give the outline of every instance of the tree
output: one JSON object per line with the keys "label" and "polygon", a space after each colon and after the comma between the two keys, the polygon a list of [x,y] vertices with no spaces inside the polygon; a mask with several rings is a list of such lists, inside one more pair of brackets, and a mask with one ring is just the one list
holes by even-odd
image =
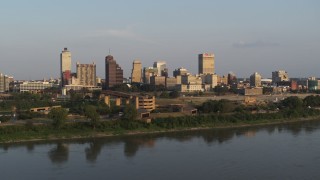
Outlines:
{"label": "tree", "polygon": [[93,127],[94,130],[95,128],[99,123],[100,117],[100,116],[97,112],[96,107],[92,105],[87,105],[85,108],[85,116],[89,119],[91,124]]}
{"label": "tree", "polygon": [[49,112],[48,117],[53,120],[53,123],[52,123],[55,128],[61,128],[65,122],[67,118],[68,113],[66,109],[62,108],[54,108]]}
{"label": "tree", "polygon": [[137,116],[137,112],[136,108],[132,105],[126,105],[124,109],[124,114],[122,119],[125,120],[131,121],[136,120]]}
{"label": "tree", "polygon": [[303,102],[299,97],[295,96],[292,96],[288,97],[281,101],[281,105],[285,107],[285,108],[292,109],[298,109],[302,108]]}
{"label": "tree", "polygon": [[160,96],[160,98],[169,98],[169,93],[167,91],[163,91]]}
{"label": "tree", "polygon": [[181,95],[180,94],[177,90],[173,90],[173,91],[169,93],[170,98],[177,98]]}

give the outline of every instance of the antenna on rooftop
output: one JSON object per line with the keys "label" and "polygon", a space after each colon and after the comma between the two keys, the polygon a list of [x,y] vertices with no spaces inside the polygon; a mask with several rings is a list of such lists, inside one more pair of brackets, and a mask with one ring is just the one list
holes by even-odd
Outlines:
{"label": "antenna on rooftop", "polygon": [[111,55],[111,49],[109,47],[109,55]]}

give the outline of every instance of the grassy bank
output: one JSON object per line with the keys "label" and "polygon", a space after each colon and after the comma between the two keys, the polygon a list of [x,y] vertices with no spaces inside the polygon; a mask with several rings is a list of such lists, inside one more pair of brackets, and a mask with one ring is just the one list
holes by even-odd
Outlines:
{"label": "grassy bank", "polygon": [[69,123],[58,129],[50,125],[34,125],[30,124],[11,126],[0,126],[0,143],[43,140],[64,139],[80,138],[95,137],[112,136],[136,134],[165,132],[172,131],[178,131],[198,129],[219,128],[237,127],[284,123],[290,122],[320,119],[320,110],[307,109],[298,113],[294,111],[286,111],[275,113],[251,114],[252,113],[241,112],[230,114],[208,114],[193,116],[172,117],[158,118],[154,119],[152,123],[147,124],[139,121],[123,121],[119,120],[115,121],[107,121],[101,122],[94,130],[89,123]]}

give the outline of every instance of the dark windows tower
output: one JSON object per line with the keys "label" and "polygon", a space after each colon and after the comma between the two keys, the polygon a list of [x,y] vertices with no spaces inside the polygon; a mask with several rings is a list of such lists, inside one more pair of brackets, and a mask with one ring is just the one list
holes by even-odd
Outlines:
{"label": "dark windows tower", "polygon": [[105,89],[109,89],[113,87],[115,85],[124,83],[123,82],[123,71],[119,65],[116,62],[113,57],[114,56],[108,55],[105,59]]}

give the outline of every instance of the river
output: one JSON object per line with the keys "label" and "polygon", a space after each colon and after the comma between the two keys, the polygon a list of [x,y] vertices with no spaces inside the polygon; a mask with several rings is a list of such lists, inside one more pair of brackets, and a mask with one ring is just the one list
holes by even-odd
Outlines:
{"label": "river", "polygon": [[61,180],[78,179],[121,179],[139,180],[150,179],[154,180],[171,179],[244,179],[320,179],[320,121],[307,121],[302,122],[277,125],[224,129],[206,130],[130,136],[75,140],[19,143],[15,144],[0,144],[0,176],[3,180],[26,179],[54,179]]}

